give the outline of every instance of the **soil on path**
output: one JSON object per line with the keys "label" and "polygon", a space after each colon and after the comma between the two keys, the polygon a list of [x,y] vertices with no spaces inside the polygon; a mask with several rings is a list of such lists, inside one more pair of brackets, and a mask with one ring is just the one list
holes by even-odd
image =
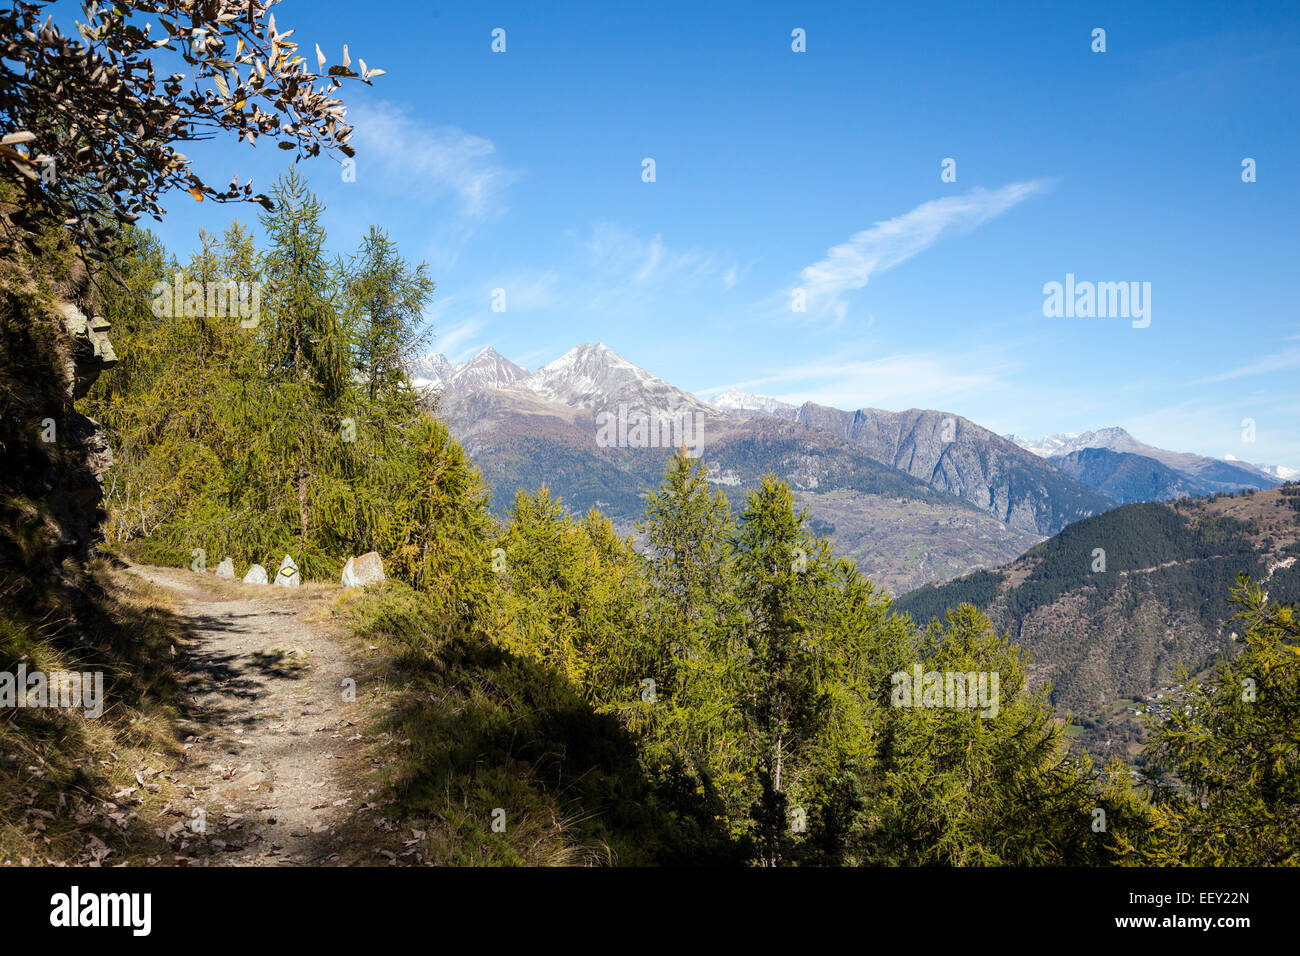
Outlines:
{"label": "soil on path", "polygon": [[357,817],[374,809],[362,792],[366,742],[358,726],[364,719],[349,681],[360,683],[360,667],[342,638],[331,632],[328,607],[338,594],[338,588],[310,584],[292,588],[245,584],[179,569],[132,564],[131,571],[167,591],[189,635],[176,660],[191,707],[181,726],[186,756],[173,781],[184,793],[172,813],[180,812],[167,834],[176,851],[176,862],[193,865],[329,865],[384,862],[373,855],[362,856],[354,838],[359,829],[374,830]]}

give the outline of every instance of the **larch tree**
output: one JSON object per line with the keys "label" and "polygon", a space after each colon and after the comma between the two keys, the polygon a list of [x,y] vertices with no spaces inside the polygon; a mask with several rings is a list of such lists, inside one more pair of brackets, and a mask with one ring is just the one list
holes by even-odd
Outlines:
{"label": "larch tree", "polygon": [[1293,606],[1270,602],[1261,586],[1242,576],[1238,578],[1231,597],[1242,625],[1240,654],[1220,661],[1206,678],[1198,679],[1185,672],[1163,721],[1157,726],[1148,748],[1148,764],[1164,783],[1159,806],[1171,839],[1160,862],[1196,865],[1295,866],[1300,860],[1300,621]]}
{"label": "larch tree", "polygon": [[764,863],[773,866],[783,863],[789,841],[788,790],[791,774],[800,768],[806,746],[827,716],[829,700],[817,678],[818,662],[816,635],[810,632],[805,614],[805,579],[809,561],[814,558],[816,543],[804,526],[806,515],[796,512],[790,488],[772,475],[763,476],[759,489],[750,494],[741,516],[735,543],[744,663],[739,672],[742,690],[738,702],[757,777],[758,793],[752,812]]}

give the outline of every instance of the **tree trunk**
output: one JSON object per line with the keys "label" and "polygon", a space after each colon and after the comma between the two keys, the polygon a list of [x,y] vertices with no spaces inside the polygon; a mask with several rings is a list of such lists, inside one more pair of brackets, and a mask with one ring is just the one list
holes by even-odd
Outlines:
{"label": "tree trunk", "polygon": [[301,539],[305,546],[309,530],[309,516],[307,486],[308,482],[308,473],[304,462],[300,456],[298,467],[298,502],[301,533]]}

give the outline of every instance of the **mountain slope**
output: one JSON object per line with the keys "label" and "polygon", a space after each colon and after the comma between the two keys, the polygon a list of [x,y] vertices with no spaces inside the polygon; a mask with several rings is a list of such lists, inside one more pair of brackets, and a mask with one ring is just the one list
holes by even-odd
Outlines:
{"label": "mountain slope", "polygon": [[1219,490],[1215,485],[1167,467],[1155,459],[1135,454],[1090,447],[1051,458],[1052,463],[1064,474],[1097,489],[1112,499],[1125,504],[1140,502],[1163,501],[1189,496],[1206,495]]}
{"label": "mountain slope", "polygon": [[[771,415],[743,415],[715,408],[630,363],[602,345],[578,347],[529,376],[498,387],[468,387],[458,372],[439,396],[437,410],[486,476],[498,514],[509,508],[517,489],[547,486],[577,512],[598,506],[626,533],[643,514],[645,491],[658,485],[676,444],[700,450],[714,482],[738,506],[764,473],[772,471],[789,482],[820,532],[832,535],[841,551],[857,559],[863,571],[893,593],[902,593],[928,581],[955,576],[975,567],[1007,561],[1042,538],[1032,529],[1010,527],[974,504],[871,457],[861,446],[819,428]],[[629,429],[609,429],[610,418],[647,416],[668,424],[639,444]]]}
{"label": "mountain slope", "polygon": [[1116,503],[1100,492],[1061,473],[1049,463],[966,419],[938,411],[912,409],[900,413],[866,408],[853,412],[807,403],[792,413],[794,420],[848,440],[863,448],[867,455],[979,507],[1012,527],[1040,534],[1054,534],[1068,523],[1111,508]]}
{"label": "mountain slope", "polygon": [[902,597],[895,607],[922,623],[967,600],[989,613],[997,625],[1034,656],[1033,681],[1052,685],[1052,702],[1096,727],[1089,740],[1099,750],[1117,753],[1141,735],[1127,702],[1154,699],[1182,664],[1195,674],[1231,645],[1227,591],[1241,571],[1265,581],[1273,601],[1300,601],[1300,486],[1279,489],[1166,504],[1131,504],[1077,523],[1002,568],[977,572],[939,586],[927,586]]}
{"label": "mountain slope", "polygon": [[1102,449],[1121,454],[1129,454],[1151,459],[1191,480],[1193,485],[1201,490],[1189,493],[1195,494],[1222,491],[1257,490],[1276,487],[1281,484],[1280,469],[1269,470],[1234,459],[1221,460],[1200,455],[1160,449],[1137,440],[1123,428],[1113,427],[1080,434],[1053,434],[1037,442],[1008,435],[1008,440],[1033,453],[1056,462],[1061,458],[1089,449]]}
{"label": "mountain slope", "polygon": [[482,350],[470,361],[456,368],[448,383],[451,387],[463,391],[487,388],[501,388],[509,386],[528,377],[530,372],[506,359],[489,346]]}
{"label": "mountain slope", "polygon": [[407,362],[407,373],[413,386],[419,389],[442,388],[452,377],[456,369],[442,354],[431,353]]}

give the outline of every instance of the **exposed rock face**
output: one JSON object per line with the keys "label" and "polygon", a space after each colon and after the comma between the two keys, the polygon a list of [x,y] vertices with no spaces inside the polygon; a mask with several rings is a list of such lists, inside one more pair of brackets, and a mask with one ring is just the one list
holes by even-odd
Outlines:
{"label": "exposed rock face", "polygon": [[964,418],[931,410],[886,411],[877,409],[842,410],[810,403],[781,414],[808,426],[840,436],[862,447],[871,458],[900,470],[939,489],[961,497],[1013,527],[1050,536],[1072,522],[1109,509],[1115,503],[1100,492],[1062,474],[1035,455]]}
{"label": "exposed rock face", "polygon": [[[86,559],[104,515],[101,479],[113,461],[107,438],[96,422],[77,411],[73,404],[85,395],[100,373],[118,361],[108,338],[108,322],[94,316],[94,297],[81,260],[64,249],[30,256],[20,244],[0,244],[0,368],[0,448],[4,448],[4,465],[0,472],[0,567],[24,571],[32,580],[57,573],[67,559]],[[12,213],[0,209],[0,234],[7,238],[22,233],[7,220]]]}
{"label": "exposed rock face", "polygon": [[66,441],[81,465],[69,475],[70,522],[64,530],[76,540],[79,550],[84,552],[97,537],[98,526],[105,516],[100,507],[103,500],[103,474],[113,465],[113,455],[107,437],[97,422],[77,411],[72,403],[85,396],[102,371],[116,364],[117,358],[108,339],[109,323],[101,318],[88,319],[76,306],[68,302],[59,302],[56,309],[70,343],[65,360],[67,419]]}
{"label": "exposed rock face", "polygon": [[234,580],[236,576],[234,571],[233,560],[227,556],[220,562],[215,571],[216,577],[230,580]]}
{"label": "exposed rock face", "polygon": [[72,342],[70,353],[65,363],[71,398],[75,400],[85,396],[102,371],[116,364],[117,358],[108,336],[110,324],[100,316],[89,319],[74,305],[68,302],[58,302],[55,308]]}
{"label": "exposed rock face", "polygon": [[266,570],[261,564],[253,564],[246,573],[243,579],[243,583],[264,585],[268,584],[268,575]]}
{"label": "exposed rock face", "polygon": [[287,587],[297,587],[300,583],[298,567],[291,557],[286,554],[279,567],[274,582],[274,586]]}
{"label": "exposed rock face", "polygon": [[342,574],[342,586],[346,588],[355,587],[362,587],[378,584],[385,580],[385,576],[380,555],[373,551],[358,557],[348,559]]}

